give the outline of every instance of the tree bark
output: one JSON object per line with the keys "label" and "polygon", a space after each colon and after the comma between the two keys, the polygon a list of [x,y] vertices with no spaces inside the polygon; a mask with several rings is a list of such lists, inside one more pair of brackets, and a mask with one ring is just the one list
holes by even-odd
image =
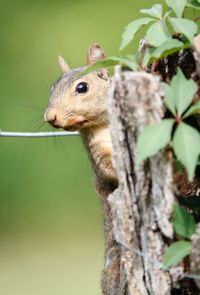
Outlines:
{"label": "tree bark", "polygon": [[[165,270],[162,265],[163,259],[163,255],[167,246],[172,242],[174,237],[172,225],[170,221],[172,210],[172,206],[175,201],[175,194],[176,188],[173,181],[172,155],[170,151],[163,150],[140,166],[137,170],[135,170],[136,144],[139,132],[147,125],[161,120],[164,114],[164,109],[159,79],[153,75],[142,72],[123,71],[120,67],[117,67],[115,73],[109,98],[109,103],[111,132],[113,144],[113,160],[119,179],[119,187],[108,198],[112,214],[113,222],[113,230],[115,238],[120,246],[120,277],[123,284],[120,289],[115,295],[139,295],[200,294],[199,290],[192,279],[183,278],[186,263],[182,263],[178,266]],[[199,235],[194,240],[193,244],[197,245],[199,239]],[[197,268],[194,273],[199,273]]]}

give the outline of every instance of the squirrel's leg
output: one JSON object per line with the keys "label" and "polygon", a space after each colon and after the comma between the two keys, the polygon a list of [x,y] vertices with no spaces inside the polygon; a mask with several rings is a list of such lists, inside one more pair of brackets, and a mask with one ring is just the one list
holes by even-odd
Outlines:
{"label": "squirrel's leg", "polygon": [[115,241],[113,233],[112,217],[110,209],[110,207],[107,200],[107,196],[105,197],[103,201],[104,213],[104,221],[105,243],[105,261],[104,270],[103,270],[101,283],[103,292],[104,295],[119,295],[120,281],[120,248],[119,244]]}
{"label": "squirrel's leg", "polygon": [[105,247],[105,261],[104,270],[103,270],[101,283],[102,289],[104,295],[124,295],[127,293],[121,293],[120,288],[121,290],[120,267],[121,263],[120,256],[120,245],[116,241],[114,237],[113,230],[112,215],[108,201],[108,197],[111,192],[117,187],[118,183],[108,183],[108,181],[105,182],[97,178],[95,185],[98,192],[102,199],[103,204],[104,222]]}

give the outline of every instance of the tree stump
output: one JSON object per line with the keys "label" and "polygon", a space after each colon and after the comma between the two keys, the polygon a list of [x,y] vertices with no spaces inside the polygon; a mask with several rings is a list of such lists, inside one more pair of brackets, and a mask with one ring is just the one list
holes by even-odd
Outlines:
{"label": "tree stump", "polygon": [[[121,265],[120,270],[121,286],[115,295],[157,295],[180,294],[200,294],[200,290],[196,285],[193,279],[185,277],[184,273],[191,269],[188,265],[188,259],[178,266],[167,269],[163,269],[163,255],[167,246],[173,241],[174,237],[173,228],[170,220],[172,212],[172,206],[175,201],[175,193],[177,189],[174,183],[174,179],[172,163],[172,155],[170,151],[163,150],[153,157],[143,163],[138,170],[135,170],[136,144],[138,135],[145,126],[155,122],[159,122],[164,116],[163,94],[160,85],[159,78],[154,75],[142,72],[123,71],[121,67],[117,67],[115,73],[109,97],[110,122],[113,145],[113,160],[119,179],[119,187],[108,198],[113,218],[113,230],[115,238],[120,246],[120,261]],[[192,266],[196,274],[198,272],[199,262]],[[197,247],[199,236],[192,242]]]}

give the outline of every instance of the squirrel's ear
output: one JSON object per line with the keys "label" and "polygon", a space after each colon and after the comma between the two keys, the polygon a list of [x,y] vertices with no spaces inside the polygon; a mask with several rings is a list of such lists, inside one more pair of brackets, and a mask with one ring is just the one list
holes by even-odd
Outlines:
{"label": "squirrel's ear", "polygon": [[69,66],[66,62],[63,57],[59,56],[58,57],[58,63],[63,73],[65,73],[69,71],[70,71],[70,67]]}
{"label": "squirrel's ear", "polygon": [[105,58],[105,54],[103,49],[97,44],[93,44],[93,45],[89,47],[87,57],[87,64],[90,65],[98,61],[100,61],[104,59]]}
{"label": "squirrel's ear", "polygon": [[[97,62],[105,59],[105,54],[103,49],[97,44],[93,44],[93,45],[89,47],[87,57],[87,64],[89,65],[93,64]],[[101,78],[107,80],[108,78],[108,71],[105,69],[101,69],[97,71],[97,75]]]}

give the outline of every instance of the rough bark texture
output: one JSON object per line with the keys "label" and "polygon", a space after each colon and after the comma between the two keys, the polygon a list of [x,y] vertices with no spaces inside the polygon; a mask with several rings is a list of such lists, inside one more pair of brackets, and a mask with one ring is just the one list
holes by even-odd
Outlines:
{"label": "rough bark texture", "polygon": [[[197,275],[197,277],[200,275],[200,226],[198,226],[198,228],[195,234],[193,235],[192,240],[192,249],[190,258],[191,260],[191,270],[192,274]],[[196,283],[200,291],[200,279],[198,278],[196,278],[194,277]]]}
{"label": "rough bark texture", "polygon": [[[188,288],[188,279],[182,280],[180,274],[185,271],[183,263],[179,267],[168,270],[163,270],[162,265],[163,254],[173,237],[173,229],[170,220],[172,209],[172,205],[175,201],[173,183],[173,175],[170,152],[162,151],[139,167],[136,171],[134,166],[136,151],[136,142],[139,132],[147,125],[160,121],[164,114],[162,99],[159,80],[151,74],[143,73],[134,73],[130,71],[122,71],[119,66],[116,70],[110,95],[109,105],[113,146],[114,153],[113,157],[119,180],[119,187],[108,198],[113,218],[113,229],[116,240],[120,246],[121,252],[120,262],[121,264],[120,270],[121,286],[120,290],[116,291],[115,295],[139,295],[200,294],[199,290],[195,287]],[[199,236],[194,242],[199,240]]]}

